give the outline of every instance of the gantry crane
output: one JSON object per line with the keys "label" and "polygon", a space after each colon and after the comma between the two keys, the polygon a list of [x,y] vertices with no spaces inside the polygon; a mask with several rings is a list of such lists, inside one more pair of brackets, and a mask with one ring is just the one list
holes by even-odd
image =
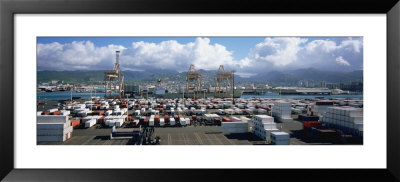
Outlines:
{"label": "gantry crane", "polygon": [[223,65],[220,65],[216,75],[214,78],[215,84],[215,94],[217,93],[219,94],[224,91],[221,88],[221,87],[225,87],[225,91],[228,92],[228,90],[232,89],[233,85],[233,72],[226,72]]}
{"label": "gantry crane", "polygon": [[[190,90],[193,90],[194,96],[195,99],[196,91],[197,93],[201,91],[201,87],[202,77],[200,72],[198,71],[196,71],[195,67],[192,63],[189,68],[189,70],[186,75],[186,91],[188,94]],[[194,84],[190,84],[194,82]]]}
{"label": "gantry crane", "polygon": [[113,85],[115,90],[118,85],[118,87],[119,97],[121,98],[124,94],[124,76],[121,70],[120,71],[120,66],[119,59],[120,51],[116,51],[116,62],[115,62],[113,70],[107,70],[104,72],[105,90],[105,97],[107,97],[107,93],[109,93],[109,97],[113,96],[112,95],[112,93]]}

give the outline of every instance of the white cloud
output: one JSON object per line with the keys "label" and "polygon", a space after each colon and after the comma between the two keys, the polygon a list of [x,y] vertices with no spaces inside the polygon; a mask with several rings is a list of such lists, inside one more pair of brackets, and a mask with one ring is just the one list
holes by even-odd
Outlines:
{"label": "white cloud", "polygon": [[125,47],[117,45],[110,45],[106,47],[96,47],[93,43],[89,41],[73,42],[69,44],[52,43],[48,44],[38,44],[37,49],[38,67],[42,70],[46,69],[55,70],[95,69],[111,69],[115,59],[115,50],[121,50],[121,54],[120,61],[121,67],[127,70],[141,70],[150,68],[163,69],[170,69],[180,71],[185,71],[189,68],[190,64],[195,64],[197,69],[217,70],[221,63],[228,66],[237,64],[232,57],[232,52],[227,50],[225,46],[218,44],[210,44],[210,39],[206,38],[196,38],[195,42],[190,42],[186,44],[182,44],[174,40],[159,42],[161,43],[139,42],[133,42],[131,47]]}
{"label": "white cloud", "polygon": [[232,52],[227,50],[224,46],[217,44],[211,45],[209,38],[198,38],[194,41],[186,44],[181,44],[175,40],[165,41],[158,44],[145,42],[135,42],[132,44],[132,48],[128,48],[120,58],[124,60],[121,64],[132,67],[138,66],[145,67],[150,67],[160,69],[172,69],[180,71],[185,71],[189,68],[190,64],[194,64],[197,69],[218,69],[219,64],[233,64]]}
{"label": "white cloud", "polygon": [[340,56],[336,58],[336,62],[339,64],[347,66],[350,66],[349,62],[342,58],[344,57]]}
{"label": "white cloud", "polygon": [[256,62],[266,63],[266,62],[271,64],[275,66],[282,67],[297,61],[297,52],[301,49],[300,44],[306,42],[308,39],[304,39],[292,37],[280,37],[278,38],[266,38],[263,42],[259,43],[250,51],[248,59],[252,60]]}
{"label": "white cloud", "polygon": [[37,54],[38,66],[39,70],[43,70],[47,69],[52,70],[75,70],[98,69],[102,69],[111,66],[115,59],[115,50],[121,50],[125,49],[121,46],[114,45],[110,45],[106,47],[96,47],[92,42],[88,41],[82,41],[78,42],[74,41],[74,42],[65,44],[61,44],[57,42],[46,44],[37,44]]}
{"label": "white cloud", "polygon": [[[250,49],[248,56],[240,60],[235,60],[232,55],[232,50],[228,50],[224,45],[218,44],[211,44],[209,38],[196,38],[193,42],[189,42],[185,44],[180,43],[174,40],[164,41],[157,43],[145,42],[141,41],[137,42],[132,42],[131,46],[111,45],[98,47],[89,41],[84,41],[61,44],[57,42],[37,45],[38,70],[88,70],[111,69],[115,60],[115,50],[121,50],[121,56],[120,61],[122,69],[127,70],[166,69],[181,71],[187,71],[190,64],[194,64],[196,69],[217,70],[221,63],[228,70],[234,69],[239,73],[249,73],[254,74],[272,70],[295,69],[312,67],[325,70],[358,69],[362,68],[363,56],[362,52],[363,48],[362,38],[350,38],[346,39],[342,38],[324,39],[289,37],[276,37],[272,38],[267,38]],[[242,74],[245,78],[249,74]]]}
{"label": "white cloud", "polygon": [[327,39],[316,39],[308,41],[307,39],[292,37],[280,37],[276,38],[267,38],[262,42],[255,45],[251,50],[248,56],[240,61],[241,66],[247,71],[264,72],[272,70],[295,69],[312,67],[324,70],[354,70],[362,68],[363,60],[362,50],[363,48],[362,39],[358,38],[354,39],[350,38],[346,39],[340,38],[335,39],[335,41]]}

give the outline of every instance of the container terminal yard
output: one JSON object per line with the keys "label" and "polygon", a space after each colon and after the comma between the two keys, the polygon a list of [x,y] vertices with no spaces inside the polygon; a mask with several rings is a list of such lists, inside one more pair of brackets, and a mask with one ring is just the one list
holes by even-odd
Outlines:
{"label": "container terminal yard", "polygon": [[320,98],[312,99],[269,99],[263,98],[235,99],[235,104],[229,99],[216,98],[212,99],[161,99],[152,98],[148,99],[97,99],[87,100],[81,99],[72,101],[48,101],[38,105],[37,120],[37,144],[42,145],[52,144],[69,145],[147,145],[151,144],[170,145],[251,145],[280,144],[293,145],[322,144],[363,144],[363,125],[362,100],[356,99],[324,99]]}
{"label": "container terminal yard", "polygon": [[326,89],[314,91],[297,89],[292,89],[278,95],[289,95],[294,93],[315,94],[320,96],[305,98],[288,97],[282,98],[264,98],[260,97],[242,98],[238,97],[244,92],[237,92],[234,88],[234,71],[228,73],[221,64],[214,79],[215,83],[214,93],[205,93],[202,87],[202,76],[191,64],[186,76],[186,83],[184,91],[168,97],[154,97],[147,94],[145,98],[126,93],[124,87],[124,75],[119,67],[119,51],[116,51],[116,61],[113,69],[104,72],[104,97],[92,96],[88,98],[72,97],[72,91],[70,99],[41,100],[37,102],[37,145],[44,145],[333,145],[363,145],[363,98],[339,97],[326,97],[332,93]]}

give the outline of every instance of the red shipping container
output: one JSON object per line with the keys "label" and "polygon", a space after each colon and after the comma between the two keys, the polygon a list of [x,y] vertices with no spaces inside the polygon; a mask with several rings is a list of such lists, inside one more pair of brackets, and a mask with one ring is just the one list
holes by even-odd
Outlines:
{"label": "red shipping container", "polygon": [[303,127],[308,128],[314,127],[318,127],[322,126],[322,123],[318,121],[305,121],[307,122],[303,122]]}
{"label": "red shipping container", "polygon": [[225,122],[231,122],[232,120],[231,119],[226,117],[222,117],[222,121]]}
{"label": "red shipping container", "polygon": [[60,115],[61,111],[56,111],[52,113],[50,114],[52,115]]}
{"label": "red shipping container", "polygon": [[93,114],[98,115],[103,115],[105,111],[103,110],[95,110]]}
{"label": "red shipping container", "polygon": [[128,116],[128,120],[131,121],[133,121],[137,118],[133,116],[132,116]]}
{"label": "red shipping container", "polygon": [[50,115],[50,112],[46,111],[42,114],[45,115]]}
{"label": "red shipping container", "polygon": [[169,122],[169,115],[165,114],[164,117],[165,122]]}
{"label": "red shipping container", "polygon": [[107,116],[102,116],[101,118],[97,119],[97,124],[101,124],[104,123],[104,118]]}
{"label": "red shipping container", "polygon": [[80,124],[80,119],[76,119],[78,120],[71,120],[71,124],[74,128]]}

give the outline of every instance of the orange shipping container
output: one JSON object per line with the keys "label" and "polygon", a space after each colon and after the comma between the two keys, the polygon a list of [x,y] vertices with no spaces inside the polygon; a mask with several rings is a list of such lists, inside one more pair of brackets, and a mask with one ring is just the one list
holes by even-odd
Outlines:
{"label": "orange shipping container", "polygon": [[96,115],[103,115],[104,114],[104,110],[95,110],[94,113]]}
{"label": "orange shipping container", "polygon": [[57,110],[59,111],[56,111],[50,114],[53,115],[60,115],[61,111]]}
{"label": "orange shipping container", "polygon": [[165,114],[164,117],[165,122],[169,122],[169,115]]}
{"label": "orange shipping container", "polygon": [[222,117],[222,121],[225,122],[231,122],[231,119],[226,117]]}
{"label": "orange shipping container", "polygon": [[80,119],[76,119],[78,120],[71,120],[72,127],[74,127],[74,128],[80,124]]}

